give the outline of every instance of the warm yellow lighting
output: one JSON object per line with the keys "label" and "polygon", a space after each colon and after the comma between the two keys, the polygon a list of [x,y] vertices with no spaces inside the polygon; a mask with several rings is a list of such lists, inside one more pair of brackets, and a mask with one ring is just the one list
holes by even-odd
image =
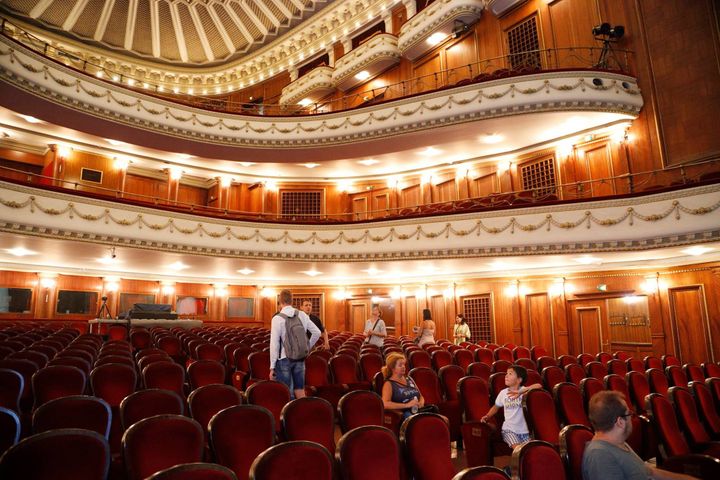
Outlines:
{"label": "warm yellow lighting", "polygon": [[168,285],[162,285],[161,290],[162,294],[165,295],[170,295],[174,294],[175,290],[175,289],[174,285],[166,284]]}
{"label": "warm yellow lighting", "polygon": [[444,33],[440,32],[435,32],[426,39],[426,41],[430,46],[434,46],[440,43],[448,37],[448,35]]}
{"label": "warm yellow lighting", "polygon": [[339,191],[343,192],[347,192],[352,188],[353,184],[353,182],[348,180],[341,180],[337,182],[337,187]]}
{"label": "warm yellow lighting", "polygon": [[495,144],[501,142],[505,138],[501,135],[497,133],[488,133],[483,136],[479,138],[482,143],[491,144]]}
{"label": "warm yellow lighting", "polygon": [[179,180],[182,178],[183,170],[178,167],[170,167],[169,170],[170,179],[175,180]]}
{"label": "warm yellow lighting", "polygon": [[180,261],[177,261],[173,263],[166,266],[167,269],[178,271],[183,270],[189,268],[189,266],[185,264]]}
{"label": "warm yellow lighting", "polygon": [[573,150],[573,146],[572,142],[568,141],[564,141],[559,143],[556,147],[556,157],[560,158],[564,158],[568,157],[572,154]]}
{"label": "warm yellow lighting", "polygon": [[63,158],[67,159],[70,155],[72,151],[70,147],[63,145],[59,145],[57,148],[57,155],[59,158]]}
{"label": "warm yellow lighting", "polygon": [[318,276],[323,274],[323,272],[318,271],[314,269],[309,269],[311,270],[302,271],[298,272],[309,276],[312,277]]}
{"label": "warm yellow lighting", "polygon": [[584,256],[573,259],[578,263],[585,265],[589,265],[594,264],[598,265],[602,264],[602,259],[588,255],[584,255]]}
{"label": "warm yellow lighting", "polygon": [[512,163],[508,160],[500,160],[497,165],[497,169],[498,173],[506,172],[507,171],[511,168]]}
{"label": "warm yellow lighting", "polygon": [[97,71],[95,75],[97,76],[95,77],[102,78],[104,74],[102,70],[98,70],[100,71]]}
{"label": "warm yellow lighting", "polygon": [[345,288],[341,288],[335,291],[334,290],[333,297],[337,300],[344,300],[346,299],[350,296]]}
{"label": "warm yellow lighting", "polygon": [[510,297],[514,297],[518,295],[518,286],[517,282],[512,282],[507,286],[505,287],[504,292],[506,296]]}
{"label": "warm yellow lighting", "polygon": [[278,190],[277,189],[278,187],[276,182],[273,180],[268,180],[264,181],[264,186],[267,190],[272,191]]}
{"label": "warm yellow lighting", "polygon": [[400,182],[400,178],[396,176],[392,176],[394,177],[389,177],[387,180],[387,187],[390,188],[397,188],[397,187]]}
{"label": "warm yellow lighting", "polygon": [[395,287],[391,290],[390,294],[391,298],[396,299],[397,299],[401,298],[402,294],[400,287]]}
{"label": "warm yellow lighting", "polygon": [[300,166],[304,166],[305,168],[312,169],[317,167],[321,165],[319,163],[307,162],[308,163],[299,164]]}
{"label": "warm yellow lighting", "polygon": [[20,114],[19,116],[29,123],[39,123],[42,121],[32,116]]}
{"label": "warm yellow lighting", "polygon": [[548,293],[552,296],[561,296],[564,292],[564,280],[562,279],[557,279],[550,285]]}
{"label": "warm yellow lighting", "polygon": [[419,152],[418,153],[423,156],[427,157],[431,157],[436,156],[442,153],[442,151],[433,147],[427,147],[427,148]]}
{"label": "warm yellow lighting", "polygon": [[376,304],[377,304],[381,303],[381,297],[376,296],[372,296],[371,299],[371,303]]}
{"label": "warm yellow lighting", "polygon": [[375,159],[367,159],[363,160],[360,160],[356,162],[360,164],[361,164],[365,166],[371,166],[380,163],[380,161]]}
{"label": "warm yellow lighting", "polygon": [[248,275],[255,272],[254,271],[254,270],[247,268],[242,268],[244,269],[237,270],[237,272],[242,274],[243,275]]}
{"label": "warm yellow lighting", "polygon": [[449,299],[450,299],[454,298],[455,294],[454,288],[452,286],[448,286],[443,292],[443,294],[444,298]]}
{"label": "warm yellow lighting", "polygon": [[227,285],[225,284],[216,284],[213,286],[214,294],[217,297],[224,297],[228,295]]}
{"label": "warm yellow lighting", "polygon": [[313,103],[311,99],[307,98],[304,98],[298,102],[299,105],[303,107],[306,107],[312,104]]}
{"label": "warm yellow lighting", "polygon": [[105,291],[110,292],[115,292],[119,290],[119,286],[118,282],[110,281],[105,283]]}
{"label": "warm yellow lighting", "polygon": [[221,177],[220,178],[220,183],[222,188],[227,188],[231,186],[233,180],[232,177],[227,176],[223,176]]}
{"label": "warm yellow lighting", "polygon": [[44,288],[48,289],[53,288],[55,287],[57,283],[55,278],[49,277],[42,277],[40,280],[40,285]]}
{"label": "warm yellow lighting", "polygon": [[5,249],[6,252],[12,255],[17,257],[21,257],[31,255],[36,255],[39,253],[37,252],[26,249],[22,247],[17,247],[15,248]]}
{"label": "warm yellow lighting", "polygon": [[276,296],[276,290],[272,288],[268,287],[264,287],[261,291],[261,296],[265,298],[271,298]]}
{"label": "warm yellow lighting", "polygon": [[127,169],[130,163],[130,161],[127,157],[121,156],[118,157],[114,159],[114,167],[119,170],[123,170],[123,171]]}
{"label": "warm yellow lighting", "polygon": [[130,86],[134,86],[135,82],[135,80],[131,78],[128,78],[127,80],[127,84]]}
{"label": "warm yellow lighting", "polygon": [[432,174],[430,172],[426,172],[421,175],[420,183],[423,184],[429,184],[432,178]]}
{"label": "warm yellow lighting", "polygon": [[370,77],[370,73],[368,71],[364,70],[355,75],[355,78],[360,81],[363,81],[369,78]]}
{"label": "warm yellow lighting", "polygon": [[704,254],[713,250],[713,248],[701,246],[694,246],[682,250],[682,253],[692,256],[699,256]]}

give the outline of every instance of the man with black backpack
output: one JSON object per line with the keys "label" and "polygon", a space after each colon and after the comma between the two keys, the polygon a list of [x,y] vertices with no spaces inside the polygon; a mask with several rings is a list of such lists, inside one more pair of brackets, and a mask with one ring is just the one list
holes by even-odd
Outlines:
{"label": "man with black backpack", "polygon": [[[271,327],[270,350],[270,378],[285,383],[297,399],[305,396],[304,386],[305,360],[310,350],[320,337],[320,331],[303,311],[296,309],[292,306],[292,294],[290,290],[282,290],[279,295],[280,311],[272,318]],[[310,332],[311,336],[309,341],[305,332]]]}

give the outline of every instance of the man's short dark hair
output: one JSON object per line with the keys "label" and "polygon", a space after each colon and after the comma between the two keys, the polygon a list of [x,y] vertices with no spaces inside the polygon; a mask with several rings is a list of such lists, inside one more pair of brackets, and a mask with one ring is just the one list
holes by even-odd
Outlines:
{"label": "man's short dark hair", "polygon": [[591,423],[596,431],[606,432],[611,430],[619,417],[625,415],[628,409],[624,397],[620,392],[614,391],[604,390],[593,395],[589,403],[589,411],[588,415]]}
{"label": "man's short dark hair", "polygon": [[525,384],[527,377],[527,369],[520,365],[514,364],[507,368],[512,369],[520,380],[520,384],[521,386],[525,385]]}
{"label": "man's short dark hair", "polygon": [[280,304],[287,305],[292,305],[292,293],[289,289],[285,289],[280,292],[279,296],[279,300]]}

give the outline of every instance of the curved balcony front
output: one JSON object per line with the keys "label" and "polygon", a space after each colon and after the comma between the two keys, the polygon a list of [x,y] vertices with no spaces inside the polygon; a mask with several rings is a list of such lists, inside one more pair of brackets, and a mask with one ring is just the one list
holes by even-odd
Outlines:
{"label": "curved balcony front", "polygon": [[382,33],[376,35],[336,60],[333,75],[333,80],[339,89],[346,91],[357,85],[374,77],[390,67],[400,62],[401,55],[398,45],[398,39],[394,34]]}
{"label": "curved balcony front", "polygon": [[482,0],[437,0],[428,7],[419,12],[408,21],[402,25],[398,38],[398,47],[403,57],[414,60],[434,47],[434,44],[428,43],[428,38],[432,35],[437,35],[438,40],[456,34],[461,34],[481,17],[486,2]]}
{"label": "curved balcony front", "polygon": [[300,77],[283,88],[279,103],[282,105],[288,105],[297,104],[304,105],[316,102],[335,90],[333,79],[334,68],[327,66],[321,66],[315,68],[306,74]]}

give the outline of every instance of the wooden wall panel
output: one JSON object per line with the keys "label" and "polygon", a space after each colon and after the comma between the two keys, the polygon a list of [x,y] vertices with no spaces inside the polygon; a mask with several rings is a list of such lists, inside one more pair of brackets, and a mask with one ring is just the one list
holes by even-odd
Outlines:
{"label": "wooden wall panel", "polygon": [[402,189],[400,193],[400,207],[402,208],[413,207],[421,204],[421,189],[420,185],[414,185]]}
{"label": "wooden wall panel", "polygon": [[[106,157],[82,151],[73,150],[64,161],[64,172],[59,172],[59,175],[67,182],[64,186],[69,188],[73,188],[71,184],[78,183],[76,189],[80,191],[100,191],[100,189],[118,190],[121,187],[120,182],[121,175],[119,170],[115,169],[113,164],[114,160]],[[97,183],[81,180],[81,172],[83,168],[87,168],[103,172],[101,183]]]}
{"label": "wooden wall panel", "polygon": [[552,315],[549,301],[549,297],[547,293],[543,292],[526,296],[526,314],[528,319],[529,333],[529,341],[526,343],[531,346],[539,345],[545,348],[549,352],[553,352],[553,335],[554,331]]}
{"label": "wooden wall panel", "polygon": [[673,332],[678,350],[677,354],[683,363],[694,363],[698,364],[713,358],[713,352],[710,343],[708,317],[705,300],[705,293],[702,285],[672,288],[668,289],[671,311],[671,318],[673,326]]}
{"label": "wooden wall panel", "polygon": [[458,198],[457,193],[456,182],[454,178],[443,182],[435,186],[434,202],[447,202],[455,200]]}
{"label": "wooden wall panel", "polygon": [[465,35],[465,36],[445,49],[446,63],[446,68],[449,70],[447,80],[449,84],[453,84],[465,79],[471,79],[479,73],[476,65],[477,59],[476,39],[474,34]]}
{"label": "wooden wall panel", "polygon": [[439,52],[435,53],[426,57],[422,57],[420,61],[414,65],[413,70],[412,77],[417,79],[413,81],[411,88],[412,93],[420,93],[426,91],[435,89],[443,85],[443,79],[442,74],[438,73],[444,69],[442,58]]}
{"label": "wooden wall panel", "polygon": [[708,128],[708,119],[715,117],[720,109],[720,81],[717,3],[710,0],[693,2],[693,8],[689,8],[689,4],[681,0],[644,0],[636,2],[639,10],[642,32],[647,43],[659,123],[661,142],[667,164],[675,165],[716,155],[720,152],[720,136],[714,128]]}
{"label": "wooden wall panel", "polygon": [[[177,202],[182,203],[203,206],[207,205],[208,192],[205,188],[186,185],[181,183],[179,186]],[[223,205],[219,206],[222,208],[226,205],[224,200]]]}
{"label": "wooden wall panel", "polygon": [[433,295],[429,300],[430,308],[433,320],[435,322],[436,328],[435,339],[443,338],[447,339],[448,325],[448,319],[445,308],[445,300],[444,295]]}
{"label": "wooden wall panel", "polygon": [[605,180],[614,176],[610,156],[610,151],[606,144],[589,148],[583,151],[583,156],[592,180],[590,187],[593,196],[597,196],[612,195],[616,193],[614,188],[615,180]]}
{"label": "wooden wall panel", "polygon": [[419,325],[421,316],[417,298],[413,296],[408,296],[404,298],[404,306],[403,310],[404,316],[404,324],[406,328],[405,334],[409,334],[414,326]]}
{"label": "wooden wall panel", "polygon": [[[600,16],[596,0],[560,0],[548,4],[548,19],[551,34],[545,36],[546,40],[552,39],[552,44],[546,44],[546,48],[553,48],[565,49],[577,46],[597,45],[591,33],[593,27],[601,23]],[[585,67],[584,62],[571,60],[573,55],[570,51],[561,51],[557,54],[562,60],[565,68],[575,65]]]}

